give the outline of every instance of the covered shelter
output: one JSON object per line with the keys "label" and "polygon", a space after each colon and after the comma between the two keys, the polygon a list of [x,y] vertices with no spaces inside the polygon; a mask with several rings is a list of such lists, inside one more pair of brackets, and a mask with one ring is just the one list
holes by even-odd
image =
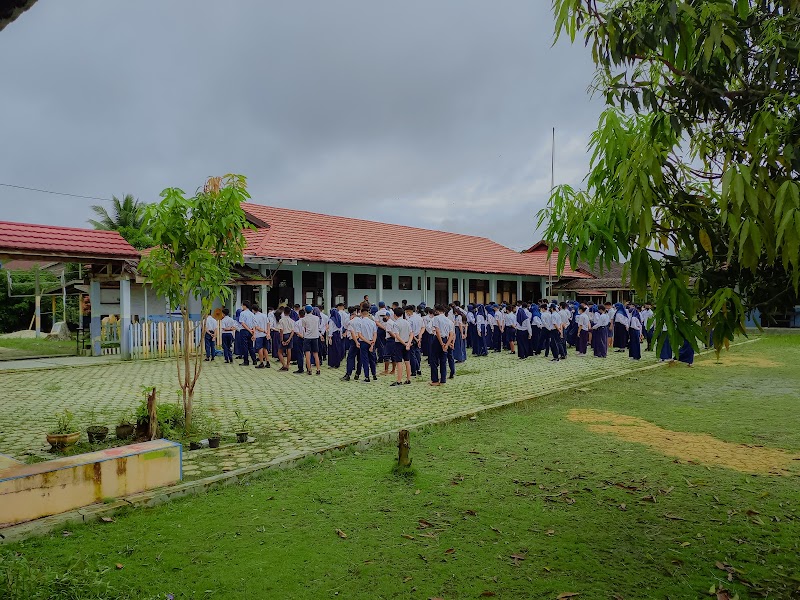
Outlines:
{"label": "covered shelter", "polygon": [[[101,355],[101,283],[117,282],[119,287],[121,322],[130,321],[130,284],[134,266],[139,258],[139,252],[128,243],[118,232],[0,221],[0,265],[22,260],[43,263],[75,263],[81,265],[88,281],[91,312],[89,323],[93,355]],[[124,359],[129,346],[127,338],[129,331],[127,327],[121,327],[120,347]],[[41,302],[37,292],[37,312]]]}

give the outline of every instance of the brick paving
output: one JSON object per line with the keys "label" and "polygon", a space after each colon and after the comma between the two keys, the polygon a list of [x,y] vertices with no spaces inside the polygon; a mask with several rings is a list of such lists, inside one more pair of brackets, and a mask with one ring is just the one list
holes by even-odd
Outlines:
{"label": "brick paving", "polygon": [[[195,394],[195,405],[221,422],[223,433],[233,433],[236,409],[248,417],[254,444],[225,443],[219,448],[184,453],[184,474],[191,479],[270,460],[279,456],[341,443],[509,400],[523,400],[606,375],[619,374],[657,362],[652,351],[639,362],[629,360],[626,353],[610,353],[606,360],[571,355],[567,361],[554,363],[540,356],[521,361],[506,352],[485,357],[469,357],[465,364],[457,366],[457,376],[441,388],[429,387],[427,377],[417,378],[412,385],[388,388],[393,378],[381,377],[371,383],[339,381],[344,369],[323,368],[321,377],[279,372],[275,366],[269,370],[225,364],[221,359],[205,364]],[[95,420],[112,428],[122,414],[132,417],[135,408],[142,400],[141,386],[157,386],[160,402],[176,402],[178,387],[174,360],[120,362],[75,368],[0,373],[3,396],[0,414],[0,452],[21,458],[46,446],[45,435],[57,413],[68,407],[84,431],[94,410]]]}

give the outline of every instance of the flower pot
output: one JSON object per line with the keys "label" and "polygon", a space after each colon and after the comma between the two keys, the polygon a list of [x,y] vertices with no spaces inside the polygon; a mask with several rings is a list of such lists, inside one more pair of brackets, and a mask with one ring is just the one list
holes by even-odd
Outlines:
{"label": "flower pot", "polygon": [[116,426],[115,431],[116,438],[120,440],[124,440],[128,439],[133,435],[134,429],[134,425],[130,424],[121,424]]}
{"label": "flower pot", "polygon": [[80,437],[80,431],[64,434],[47,434],[47,441],[53,449],[63,449],[76,443]]}
{"label": "flower pot", "polygon": [[91,426],[87,428],[87,434],[89,442],[93,444],[103,442],[108,434],[110,428],[103,426]]}
{"label": "flower pot", "polygon": [[203,449],[202,448],[202,444],[198,441],[190,441],[189,444],[189,449],[190,451]]}
{"label": "flower pot", "polygon": [[218,448],[220,444],[221,438],[219,437],[209,437],[208,440],[210,449],[211,448]]}
{"label": "flower pot", "polygon": [[247,442],[249,436],[249,432],[247,431],[238,431],[240,432],[235,432],[237,443],[243,443]]}

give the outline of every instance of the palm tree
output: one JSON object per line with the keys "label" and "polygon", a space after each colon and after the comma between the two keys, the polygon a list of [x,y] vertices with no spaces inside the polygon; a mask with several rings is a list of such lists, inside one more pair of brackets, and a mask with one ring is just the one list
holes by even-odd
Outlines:
{"label": "palm tree", "polygon": [[97,229],[118,231],[131,245],[140,250],[152,246],[153,241],[144,229],[145,208],[147,204],[136,199],[131,194],[125,194],[121,202],[116,196],[112,196],[111,207],[111,212],[104,207],[99,205],[90,206],[100,220],[89,219],[88,221]]}

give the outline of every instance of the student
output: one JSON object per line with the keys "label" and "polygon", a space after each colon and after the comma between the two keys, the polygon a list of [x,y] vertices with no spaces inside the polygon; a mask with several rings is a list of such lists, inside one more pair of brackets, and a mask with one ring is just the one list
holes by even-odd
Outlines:
{"label": "student", "polygon": [[575,345],[576,351],[579,356],[586,356],[589,339],[589,333],[591,326],[590,319],[585,305],[580,305],[576,319],[576,323],[578,327],[578,331]]}
{"label": "student", "polygon": [[392,336],[387,335],[386,325],[391,317],[384,302],[380,301],[377,309],[374,314],[374,320],[377,327],[377,339],[375,347],[378,360],[386,364],[392,357],[386,354],[385,347],[387,338]]}
{"label": "student", "polygon": [[[394,340],[393,350],[394,354],[394,362],[396,366],[396,381],[391,384],[391,386],[398,386],[411,383],[410,379],[411,375],[411,360],[410,362],[412,340],[414,338],[411,325],[408,319],[403,319],[404,311],[401,307],[395,307],[393,310],[395,317],[394,326],[392,333]],[[402,377],[403,369],[405,369],[405,382]]]}
{"label": "student", "polygon": [[[380,318],[376,318],[376,326],[378,326],[378,341],[380,344],[381,328],[382,326],[385,335],[382,348],[383,356],[378,355],[380,359],[384,364],[384,376],[396,373],[397,365],[395,358],[395,318],[394,313],[384,309],[384,313]],[[391,364],[391,372],[389,372],[389,365]]]}
{"label": "student", "polygon": [[692,367],[693,364],[695,351],[688,339],[684,339],[678,353],[678,361],[685,364],[689,367]]}
{"label": "student", "polygon": [[320,323],[319,328],[320,335],[319,340],[319,355],[320,363],[324,362],[327,358],[328,343],[326,342],[329,317],[323,312],[321,306],[313,307],[312,314],[318,317]]}
{"label": "student", "polygon": [[293,341],[294,343],[294,322],[291,318],[291,310],[288,306],[284,306],[282,313],[283,313],[278,323],[278,327],[280,338],[280,343],[278,351],[281,365],[280,371],[289,371],[289,365],[291,364]]}
{"label": "student", "polygon": [[488,356],[487,345],[486,347],[487,331],[487,316],[485,308],[483,304],[478,304],[475,309],[475,321],[476,331],[473,349],[473,355],[478,356]]}
{"label": "student", "polygon": [[515,315],[516,306],[507,306],[504,312],[505,330],[504,328],[505,338],[505,347],[509,350],[511,354],[515,354],[515,345],[517,337],[516,334],[516,313]]}
{"label": "student", "polygon": [[258,357],[259,363],[255,364],[256,368],[270,368],[268,344],[271,333],[269,329],[268,317],[265,313],[261,312],[258,305],[253,305],[254,319],[254,328],[255,332],[254,349]]}
{"label": "student", "polygon": [[217,320],[213,316],[211,311],[205,319],[205,333],[204,337],[205,353],[206,354],[205,361],[213,361],[216,351],[215,344],[215,340],[218,324]]}
{"label": "student", "polygon": [[421,376],[421,363],[422,357],[421,353],[422,337],[424,330],[424,322],[422,317],[416,310],[416,306],[407,304],[405,308],[405,315],[411,326],[413,338],[412,342],[410,359],[412,375],[417,376]]}
{"label": "student", "polygon": [[429,353],[431,345],[433,330],[431,323],[434,316],[434,310],[431,308],[421,304],[421,306],[423,325],[421,340],[421,354],[429,358]]}
{"label": "student", "polygon": [[342,320],[339,308],[344,304],[340,304],[333,310],[331,310],[327,326],[328,362],[329,368],[339,368],[344,354],[344,347],[342,337]]}
{"label": "student", "polygon": [[269,340],[271,355],[273,359],[277,360],[278,358],[281,341],[280,333],[278,330],[278,322],[283,315],[281,309],[276,310],[270,307],[268,310],[268,322],[270,334],[269,336]]}
{"label": "student", "polygon": [[549,311],[551,318],[552,327],[550,335],[550,344],[549,348],[553,354],[551,361],[555,362],[559,361],[562,357],[563,327],[563,323],[559,313],[557,304],[555,302],[550,304]]}
{"label": "student", "polygon": [[572,313],[567,303],[563,301],[559,303],[559,308],[558,312],[561,319],[561,338],[560,342],[561,346],[561,358],[567,358],[567,346],[574,346],[574,338],[570,342],[570,329],[573,323]]}
{"label": "student", "polygon": [[668,361],[670,362],[674,360],[672,346],[669,339],[667,331],[667,327],[666,322],[662,329],[661,336],[659,337],[659,341],[663,339],[663,344],[659,356],[659,360],[662,362]]}
{"label": "student", "polygon": [[320,326],[320,318],[313,313],[314,309],[311,305],[307,305],[300,320],[303,330],[303,352],[305,357],[306,373],[312,376],[312,357],[316,368],[316,376],[321,374],[320,366],[321,366],[319,354]]}
{"label": "student", "polygon": [[495,307],[494,310],[495,327],[493,331],[493,344],[494,352],[498,353],[502,352],[505,336],[505,320],[502,307]]}
{"label": "student", "polygon": [[222,331],[222,346],[224,358],[226,364],[232,364],[233,362],[232,345],[234,336],[237,330],[237,322],[230,316],[230,312],[228,308],[223,308],[222,311],[224,316],[220,323],[220,327]]}
{"label": "student", "polygon": [[531,354],[531,328],[529,316],[523,303],[515,307],[515,322],[517,349],[517,355],[520,360],[527,359]]}
{"label": "student", "polygon": [[543,330],[542,313],[540,307],[534,303],[530,305],[531,321],[531,333],[529,347],[529,354],[533,356],[538,356],[541,354],[543,342],[542,340],[543,334]]}
{"label": "student", "polygon": [[633,360],[641,360],[641,341],[643,341],[644,337],[642,333],[642,326],[640,314],[636,308],[633,308],[630,314],[629,325],[629,338],[628,342],[629,358]]}
{"label": "student", "polygon": [[293,323],[294,333],[292,348],[293,363],[296,363],[298,369],[293,372],[295,374],[302,374],[305,372],[304,367],[305,363],[303,346],[304,342],[304,325],[302,320],[306,315],[305,310],[301,308],[297,311],[298,319]]}
{"label": "student", "polygon": [[443,314],[443,307],[439,305],[434,307],[434,316],[430,323],[432,331],[432,338],[429,359],[431,370],[431,386],[436,386],[445,385],[447,378],[447,355],[454,340],[454,335],[453,326],[449,319]]}
{"label": "student", "polygon": [[652,343],[654,335],[654,313],[650,303],[645,303],[642,311],[640,311],[640,318],[643,328],[643,333],[644,337],[647,341],[647,346],[645,351],[652,351]]}
{"label": "student", "polygon": [[242,303],[242,310],[240,314],[240,323],[242,327],[240,334],[240,345],[244,361],[240,366],[249,366],[250,358],[256,366],[257,360],[255,351],[253,347],[253,337],[255,333],[254,324],[254,316],[250,309],[250,303],[246,301]]}
{"label": "student", "polygon": [[243,307],[236,308],[234,319],[236,321],[237,325],[236,331],[234,335],[234,339],[233,354],[235,358],[242,358],[243,354],[242,349],[241,338],[243,329],[240,323],[240,318]]}
{"label": "student", "polygon": [[467,358],[465,337],[466,329],[466,313],[456,302],[454,309],[454,317],[453,319],[455,335],[455,342],[453,350],[453,355],[455,363],[465,363]]}
{"label": "student", "polygon": [[360,330],[356,339],[356,344],[359,349],[361,364],[364,370],[364,383],[370,383],[370,372],[372,373],[373,379],[377,379],[376,365],[377,359],[374,351],[377,338],[377,326],[374,320],[370,318],[370,308],[362,306],[361,313],[361,317]]}
{"label": "student", "polygon": [[568,325],[565,336],[567,345],[570,346],[575,347],[577,342],[578,329],[577,318],[579,311],[579,304],[576,302],[566,303],[566,316],[568,320]]}
{"label": "student", "polygon": [[475,354],[476,340],[477,335],[476,328],[475,308],[472,304],[468,304],[467,309],[467,339],[466,343],[467,347],[473,349],[473,355]]}
{"label": "student", "polygon": [[594,348],[594,357],[606,358],[608,349],[608,335],[610,320],[607,314],[604,306],[599,306],[598,313],[592,332],[595,339]]}
{"label": "student", "polygon": [[624,352],[627,346],[629,321],[630,319],[628,313],[622,303],[617,302],[614,306],[613,325],[613,347],[616,349],[615,352]]}
{"label": "student", "polygon": [[[542,348],[544,351],[545,358],[549,357],[552,345],[554,342],[554,326],[552,313],[547,305],[542,305],[541,310],[541,320],[543,325]],[[555,353],[553,357],[557,357],[557,353]]]}
{"label": "student", "polygon": [[[355,369],[355,379],[358,380],[361,368],[360,356],[360,350],[357,344],[358,337],[360,336],[361,326],[361,318],[359,312],[354,306],[349,309],[349,320],[346,334],[349,341],[346,362],[346,373],[341,379],[344,381],[350,381],[351,375]],[[368,365],[366,369],[368,373]]]}

